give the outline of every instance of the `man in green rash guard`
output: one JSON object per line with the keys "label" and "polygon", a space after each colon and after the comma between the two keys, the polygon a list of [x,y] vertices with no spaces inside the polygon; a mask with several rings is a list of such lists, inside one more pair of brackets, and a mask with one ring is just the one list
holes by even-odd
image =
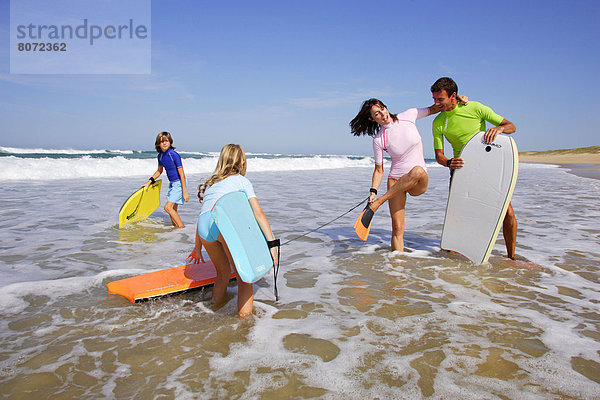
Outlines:
{"label": "man in green rash guard", "polygon": [[[459,157],[463,148],[470,138],[480,131],[485,131],[484,140],[488,143],[492,143],[499,133],[510,134],[516,131],[515,125],[497,114],[490,108],[478,102],[470,101],[464,105],[457,103],[458,85],[450,78],[444,77],[437,80],[431,87],[432,94],[435,105],[439,107],[441,113],[434,119],[432,128],[433,132],[435,157],[438,163],[449,168],[452,176],[454,170],[462,168],[465,161]],[[503,223],[503,234],[507,250],[507,256],[513,260],[515,256],[515,252],[517,228],[517,221],[511,204],[510,203]],[[449,141],[453,148],[453,158],[448,159],[444,154],[444,137]],[[495,126],[486,130],[486,120]]]}

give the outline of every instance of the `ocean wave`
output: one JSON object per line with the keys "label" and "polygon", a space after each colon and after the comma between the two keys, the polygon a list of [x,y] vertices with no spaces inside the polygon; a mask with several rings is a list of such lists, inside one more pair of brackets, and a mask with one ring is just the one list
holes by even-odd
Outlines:
{"label": "ocean wave", "polygon": [[519,163],[519,169],[546,169],[559,168],[561,167],[557,164],[552,164],[536,163],[532,163],[529,162],[525,163]]}
{"label": "ocean wave", "polygon": [[[152,174],[157,168],[156,158],[130,158],[122,156],[116,156],[108,158],[97,158],[86,155],[75,158],[53,158],[49,157],[31,158],[12,156],[0,157],[0,168],[3,172],[0,176],[0,181],[58,180],[63,179],[104,178],[110,178],[130,176],[144,176]],[[373,167],[372,157],[330,156],[292,157],[272,157],[253,157],[248,160],[248,172],[283,171],[290,171]],[[215,169],[218,156],[206,156],[201,158],[189,158],[183,157],[183,164],[186,175],[199,174],[209,174]]]}
{"label": "ocean wave", "polygon": [[[44,180],[114,178],[132,176],[149,176],[157,169],[156,153],[152,151],[124,150],[89,150],[26,148],[0,147],[0,181],[27,181]],[[248,153],[248,172],[317,170],[351,168],[373,168],[373,157],[352,155],[290,155],[259,153]],[[201,174],[210,174],[215,169],[219,154],[211,152],[181,152],[186,175]],[[433,160],[427,160],[427,167],[441,167]],[[385,159],[384,166],[389,167],[389,159]]]}
{"label": "ocean wave", "polygon": [[24,148],[6,147],[0,146],[0,153],[8,154],[27,155],[37,154],[58,155],[71,155],[104,154],[130,154],[139,153],[139,151],[129,150],[88,150],[66,149],[55,149],[33,148]]}

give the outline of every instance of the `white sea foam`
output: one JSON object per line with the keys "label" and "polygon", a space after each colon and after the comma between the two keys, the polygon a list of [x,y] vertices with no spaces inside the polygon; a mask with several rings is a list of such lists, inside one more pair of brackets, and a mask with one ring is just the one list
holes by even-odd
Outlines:
{"label": "white sea foam", "polygon": [[21,154],[25,155],[30,154],[35,154],[72,155],[95,154],[133,154],[137,151],[131,150],[89,150],[67,149],[56,149],[34,148],[22,148],[6,147],[0,146],[0,153],[15,154]]}
{"label": "white sea foam", "polygon": [[[147,176],[157,169],[156,159],[127,158],[122,156],[118,156],[107,158],[98,158],[87,155],[77,158],[22,158],[12,155],[0,158],[0,168],[3,172],[0,176],[0,181],[56,180],[63,179],[112,178],[135,176]],[[315,156],[310,157],[252,158],[248,159],[248,172],[283,171],[292,171],[372,167],[372,160],[368,157],[356,159],[345,156]],[[186,175],[199,174],[211,174],[216,165],[217,157],[191,158],[183,158],[184,171]]]}
{"label": "white sea foam", "polygon": [[1,286],[0,295],[0,310],[6,314],[18,314],[29,304],[23,299],[29,296],[43,294],[49,296],[53,301],[65,296],[76,294],[84,293],[90,289],[102,284],[105,279],[128,274],[138,274],[150,271],[139,269],[133,269],[129,270],[115,270],[107,271],[91,276],[83,276],[64,278],[19,282]]}
{"label": "white sea foam", "polygon": [[[146,176],[157,169],[156,153],[133,150],[91,150],[0,147],[0,168],[3,172],[0,176],[0,181],[22,181],[109,178],[140,176]],[[291,155],[256,153],[248,153],[248,172],[289,171],[302,171],[349,168],[373,168],[373,158],[369,156],[327,155]],[[189,175],[196,174],[209,174],[214,170],[219,154],[212,152],[181,152],[185,173]],[[427,162],[427,168],[443,168],[432,159]],[[389,160],[385,158],[384,166],[389,168]]]}

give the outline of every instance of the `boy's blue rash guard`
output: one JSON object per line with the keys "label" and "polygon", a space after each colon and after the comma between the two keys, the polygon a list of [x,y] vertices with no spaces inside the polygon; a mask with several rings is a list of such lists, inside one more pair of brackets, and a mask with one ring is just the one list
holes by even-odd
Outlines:
{"label": "boy's blue rash guard", "polygon": [[159,153],[157,157],[159,166],[163,166],[165,168],[169,181],[172,182],[179,181],[180,177],[177,169],[183,167],[180,155],[173,149],[169,148],[166,152]]}

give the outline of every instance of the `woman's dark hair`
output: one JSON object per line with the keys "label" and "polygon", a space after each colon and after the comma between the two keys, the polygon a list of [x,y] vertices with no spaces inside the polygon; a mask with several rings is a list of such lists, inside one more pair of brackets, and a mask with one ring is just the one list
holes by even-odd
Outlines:
{"label": "woman's dark hair", "polygon": [[448,96],[450,96],[454,93],[458,94],[458,87],[456,83],[451,78],[447,77],[442,77],[437,80],[431,87],[431,93],[438,92],[442,92],[440,91],[445,90]]}
{"label": "woman's dark hair", "polygon": [[[372,136],[376,135],[380,127],[380,125],[372,119],[370,111],[373,106],[377,105],[383,108],[387,108],[384,103],[377,99],[371,97],[371,99],[364,101],[359,112],[356,116],[350,123],[351,133],[355,136],[367,135]],[[389,114],[394,121],[397,121],[397,114]]]}
{"label": "woman's dark hair", "polygon": [[173,140],[171,134],[165,131],[158,134],[155,141],[155,148],[158,153],[162,152],[160,145],[161,141],[168,140],[170,144],[170,148],[174,150],[175,148],[173,145]]}

